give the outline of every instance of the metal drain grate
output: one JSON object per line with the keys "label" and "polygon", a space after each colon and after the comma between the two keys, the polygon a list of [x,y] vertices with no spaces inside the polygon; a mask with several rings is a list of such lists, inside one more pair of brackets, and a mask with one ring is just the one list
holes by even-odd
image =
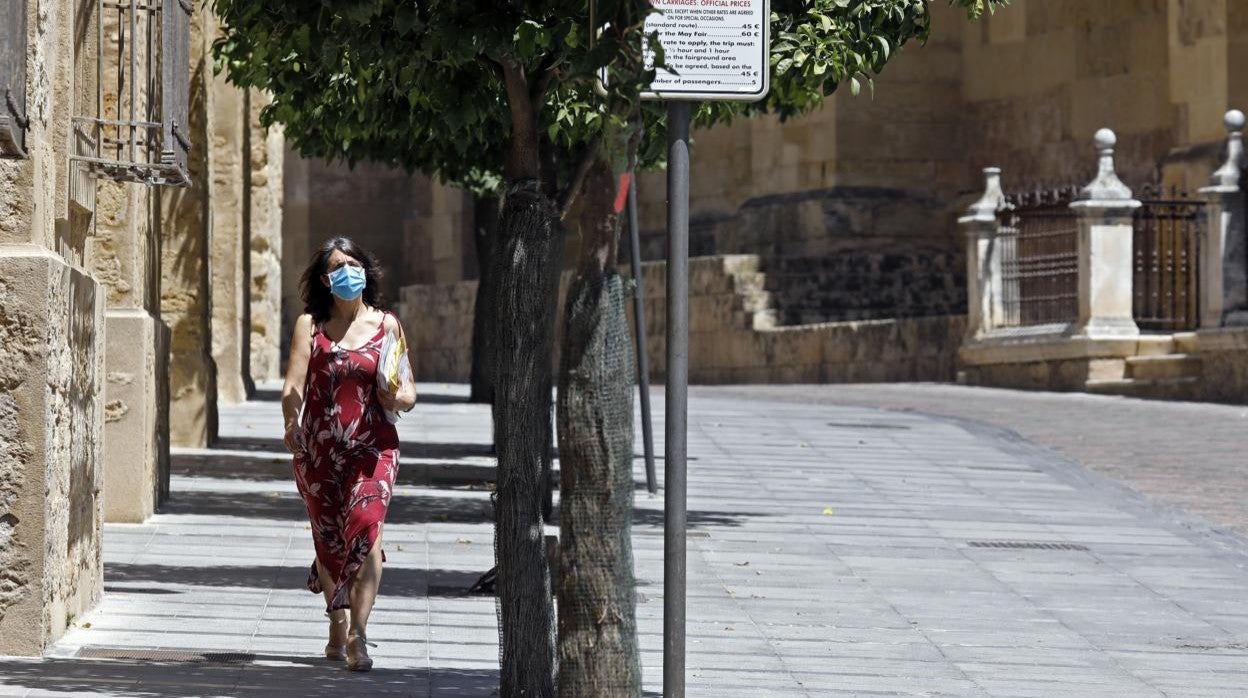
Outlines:
{"label": "metal drain grate", "polygon": [[176,663],[219,664],[244,664],[253,662],[255,657],[254,653],[209,651],[149,649],[92,646],[80,648],[76,655],[80,658],[125,660]]}
{"label": "metal drain grate", "polygon": [[896,424],[882,423],[872,423],[868,422],[862,423],[853,423],[831,422],[826,426],[840,428],[855,428],[868,429],[891,430],[911,430],[910,426]]}
{"label": "metal drain grate", "polygon": [[969,541],[968,546],[978,548],[1008,549],[1045,550],[1078,551],[1089,551],[1088,547],[1078,544],[1059,542],[1019,541],[997,540],[989,540],[987,541]]}

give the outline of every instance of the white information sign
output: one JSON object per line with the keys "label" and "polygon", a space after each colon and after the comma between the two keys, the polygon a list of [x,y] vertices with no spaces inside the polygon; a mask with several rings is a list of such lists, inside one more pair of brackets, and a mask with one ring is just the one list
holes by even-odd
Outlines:
{"label": "white information sign", "polygon": [[[645,33],[658,32],[665,55],[665,61],[675,72],[659,69],[649,91],[642,94],[647,99],[658,99],[755,101],[765,97],[769,87],[769,0],[650,0],[658,11],[647,18]],[[653,54],[647,46],[645,56],[648,68],[654,65]]]}

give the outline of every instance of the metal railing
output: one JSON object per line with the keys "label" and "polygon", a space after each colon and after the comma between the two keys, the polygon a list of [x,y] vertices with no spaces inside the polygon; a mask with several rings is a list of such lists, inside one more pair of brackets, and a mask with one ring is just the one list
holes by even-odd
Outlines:
{"label": "metal railing", "polygon": [[1010,328],[1072,323],[1078,319],[1078,229],[1075,214],[1068,206],[1078,191],[1074,186],[1007,197],[999,216],[998,243],[1000,247],[1003,316],[999,326]]}
{"label": "metal railing", "polygon": [[1166,192],[1156,185],[1140,188],[1141,205],[1134,217],[1133,264],[1133,313],[1137,326],[1143,331],[1191,331],[1197,328],[1199,320],[1200,256],[1200,233],[1206,221],[1205,202],[1187,197],[1186,193],[1175,189]]}

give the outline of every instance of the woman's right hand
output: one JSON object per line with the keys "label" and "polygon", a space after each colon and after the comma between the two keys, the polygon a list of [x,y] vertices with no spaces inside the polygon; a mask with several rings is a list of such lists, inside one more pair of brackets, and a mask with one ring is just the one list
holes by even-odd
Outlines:
{"label": "woman's right hand", "polygon": [[293,423],[287,427],[284,439],[284,444],[291,453],[297,455],[305,450],[305,433],[302,427],[297,423]]}

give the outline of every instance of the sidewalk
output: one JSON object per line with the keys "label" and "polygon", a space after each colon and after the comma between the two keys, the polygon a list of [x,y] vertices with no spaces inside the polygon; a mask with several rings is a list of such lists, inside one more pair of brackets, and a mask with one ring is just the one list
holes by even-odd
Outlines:
{"label": "sidewalk", "polygon": [[[690,403],[689,695],[718,697],[871,695],[1030,696],[1242,696],[1248,681],[1248,543],[1197,520],[1162,510],[1120,485],[996,428],[861,407],[759,401],[746,390],[726,396],[695,391]],[[490,472],[488,410],[462,402],[463,387],[431,385],[414,418],[403,421],[404,465],[385,534],[388,562],[370,632],[378,669],[355,676],[318,658],[326,631],[320,599],[301,588],[313,552],[306,519],[279,448],[281,414],[273,401],[222,410],[223,450],[180,454],[169,505],[146,524],[105,526],[105,600],[41,660],[0,661],[0,695],[216,696],[319,695],[489,696],[498,679],[494,600],[457,594],[493,562],[487,490],[478,485]],[[640,489],[634,533],[644,671],[648,691],[661,690],[662,501]],[[151,653],[160,663],[115,659],[127,648]]]}

